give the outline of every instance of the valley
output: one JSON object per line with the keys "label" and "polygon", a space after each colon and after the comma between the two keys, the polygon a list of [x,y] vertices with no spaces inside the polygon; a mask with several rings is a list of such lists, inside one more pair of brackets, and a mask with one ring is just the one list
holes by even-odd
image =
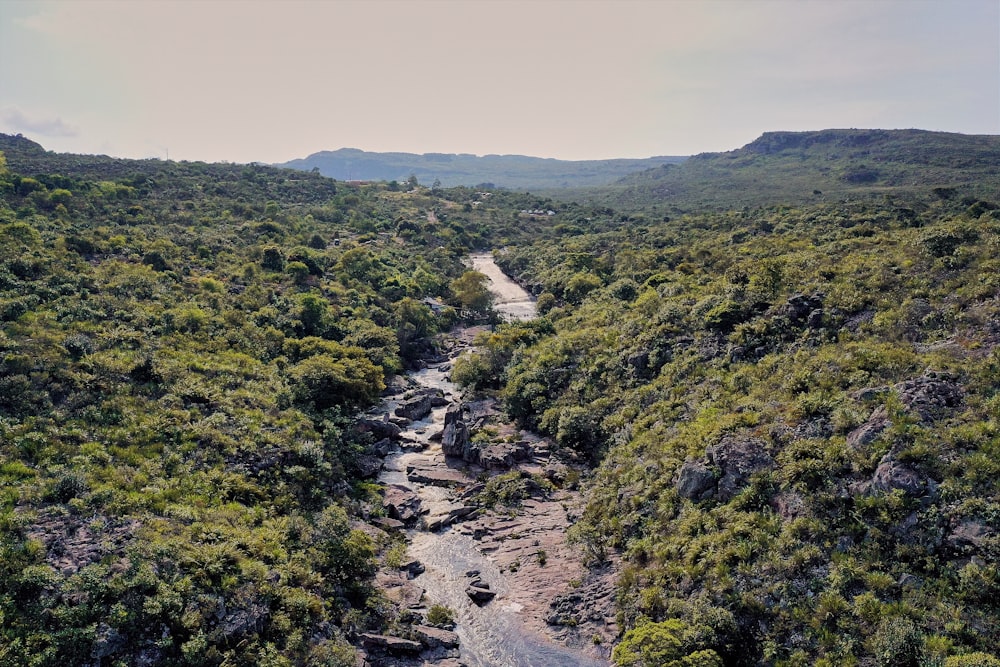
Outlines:
{"label": "valley", "polygon": [[1000,642],[1000,410],[1000,181],[994,169],[996,138],[907,131],[831,130],[811,133],[770,133],[733,152],[698,156],[584,191],[348,183],[311,173],[262,166],[119,159],[51,153],[23,137],[0,136],[0,666],[29,665],[423,665],[814,665],[996,667]]}

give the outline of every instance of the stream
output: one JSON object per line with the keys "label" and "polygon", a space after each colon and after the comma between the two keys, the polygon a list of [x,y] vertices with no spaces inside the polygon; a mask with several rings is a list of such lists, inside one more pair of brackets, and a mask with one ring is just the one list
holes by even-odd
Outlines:
{"label": "stream", "polygon": [[[529,629],[522,616],[523,605],[515,601],[514,578],[502,570],[495,560],[482,552],[482,546],[459,523],[435,532],[414,528],[406,532],[410,544],[408,557],[419,561],[426,569],[411,582],[424,589],[424,603],[445,605],[454,611],[456,623],[454,630],[460,641],[460,663],[469,667],[605,667],[609,662],[559,643],[544,635],[541,628]],[[402,437],[427,446],[421,451],[410,450],[389,454],[379,479],[382,484],[403,487],[419,495],[425,527],[463,505],[457,494],[477,481],[463,462],[445,458],[439,441],[434,441],[430,435],[441,431],[448,406],[438,406],[424,419],[412,422],[403,429]],[[489,289],[494,295],[494,309],[508,319],[529,319],[535,316],[534,300],[527,292],[502,273],[487,253],[471,256],[472,266],[490,279]],[[408,374],[418,389],[439,389],[450,404],[460,400],[459,390],[449,381],[450,360]],[[457,477],[457,491],[449,486],[411,481],[408,471],[417,468]],[[465,592],[472,578],[478,578],[496,593],[496,598],[482,606],[475,604]],[[386,407],[392,410],[395,401],[387,401]],[[471,333],[467,330],[458,332],[460,337]]]}

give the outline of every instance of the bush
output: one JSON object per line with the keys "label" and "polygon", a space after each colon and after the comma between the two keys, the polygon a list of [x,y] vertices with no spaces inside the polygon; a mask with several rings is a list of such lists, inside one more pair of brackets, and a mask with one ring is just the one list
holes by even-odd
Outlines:
{"label": "bush", "polygon": [[915,667],[920,664],[923,650],[923,637],[916,625],[908,619],[901,617],[891,617],[882,620],[870,641],[871,651],[876,662],[881,667]]}
{"label": "bush", "polygon": [[956,656],[951,656],[945,659],[943,667],[1000,667],[1000,660],[991,654],[980,652]]}
{"label": "bush", "polygon": [[615,664],[621,667],[722,667],[722,660],[716,651],[706,645],[714,640],[714,633],[706,626],[692,626],[678,619],[669,619],[658,623],[646,622],[627,632],[612,654]]}
{"label": "bush", "polygon": [[453,625],[455,621],[455,614],[453,610],[446,606],[438,604],[434,604],[428,609],[427,616],[427,623],[433,626],[442,627],[449,627]]}

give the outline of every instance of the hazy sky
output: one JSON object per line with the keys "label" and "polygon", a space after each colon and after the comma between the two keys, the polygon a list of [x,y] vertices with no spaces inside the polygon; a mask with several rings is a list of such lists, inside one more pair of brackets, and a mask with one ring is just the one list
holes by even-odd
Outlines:
{"label": "hazy sky", "polygon": [[272,1],[0,1],[0,131],[25,134],[51,150],[208,161],[275,162],[346,146],[376,151],[510,153],[569,159],[681,155],[738,148],[768,130],[805,130],[838,127],[917,128],[979,134],[1000,134],[1000,0],[567,1]]}

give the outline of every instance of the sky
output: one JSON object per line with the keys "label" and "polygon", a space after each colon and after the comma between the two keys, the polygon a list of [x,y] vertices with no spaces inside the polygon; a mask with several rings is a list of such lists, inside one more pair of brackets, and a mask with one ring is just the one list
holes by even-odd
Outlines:
{"label": "sky", "polygon": [[552,0],[348,1],[158,0],[66,1],[0,0],[0,132],[24,134],[50,150],[137,158],[276,163],[343,146],[378,151],[529,155],[574,160],[692,154],[737,149],[766,131],[841,128],[915,128],[973,134],[1000,134],[1000,0]]}

